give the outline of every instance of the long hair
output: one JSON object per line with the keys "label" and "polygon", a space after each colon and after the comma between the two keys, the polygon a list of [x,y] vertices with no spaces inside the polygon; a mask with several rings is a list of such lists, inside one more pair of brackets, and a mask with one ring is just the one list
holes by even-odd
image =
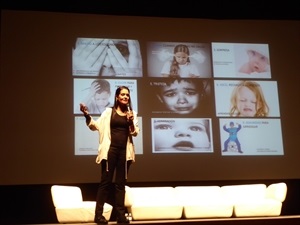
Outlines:
{"label": "long hair", "polygon": [[[177,57],[173,56],[173,58],[170,68],[170,74],[169,76],[174,78],[176,77],[180,77],[179,70],[180,70],[177,60],[176,62],[176,58]],[[175,54],[178,52],[183,52],[187,54],[189,56],[190,54],[189,49],[187,45],[179,44],[180,45],[176,45],[173,52],[175,56]],[[187,63],[190,63],[190,60],[188,56]]]}
{"label": "long hair", "polygon": [[235,88],[232,93],[231,98],[231,103],[232,107],[230,111],[230,116],[240,116],[240,113],[237,108],[237,94],[241,87],[246,87],[250,89],[255,95],[257,101],[256,104],[256,115],[255,113],[254,117],[267,117],[269,112],[269,108],[264,96],[261,86],[256,82],[255,81],[251,81],[245,80],[247,81],[241,81]]}
{"label": "long hair", "polygon": [[132,106],[130,92],[129,88],[126,86],[120,86],[116,89],[115,93],[114,104],[115,105],[113,106],[116,110],[120,104],[118,100],[117,99],[117,98],[119,95],[121,91],[121,90],[125,89],[128,90],[129,94],[129,99],[128,103],[130,108],[130,110],[132,110]]}

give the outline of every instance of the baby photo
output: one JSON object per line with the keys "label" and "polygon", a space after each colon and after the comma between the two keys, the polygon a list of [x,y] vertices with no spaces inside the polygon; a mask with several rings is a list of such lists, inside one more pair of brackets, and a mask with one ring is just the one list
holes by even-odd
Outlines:
{"label": "baby photo", "polygon": [[214,73],[214,77],[250,78],[263,79],[267,78],[271,78],[270,58],[269,53],[269,49],[268,44],[257,44],[235,43],[218,43],[214,42],[212,45],[213,69]]}
{"label": "baby photo", "polygon": [[213,146],[211,124],[211,119],[207,118],[151,118],[152,130],[152,145],[153,153],[188,153],[213,152]]}

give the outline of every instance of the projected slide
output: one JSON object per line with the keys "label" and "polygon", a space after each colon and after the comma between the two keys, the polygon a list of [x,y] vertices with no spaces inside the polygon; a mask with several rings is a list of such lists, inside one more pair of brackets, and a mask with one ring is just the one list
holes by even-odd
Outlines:
{"label": "projected slide", "polygon": [[153,153],[204,153],[213,152],[213,145],[211,125],[211,119],[207,118],[151,118],[152,130],[152,149]]}
{"label": "projected slide", "polygon": [[114,98],[115,90],[120,86],[127,86],[130,90],[132,106],[135,111],[138,112],[137,87],[137,81],[132,79],[133,80],[127,79],[106,79],[102,78],[98,79],[94,78],[93,79],[87,78],[74,78],[74,114],[82,114],[79,107],[79,103],[84,103],[88,108],[90,114],[94,114],[99,115],[104,111],[106,107],[112,107],[114,103]]}
{"label": "projected slide", "polygon": [[235,78],[239,77],[244,78],[271,78],[270,62],[269,53],[269,49],[268,44],[249,44],[227,43],[220,43],[212,42],[212,51],[213,65],[214,77],[231,77]]}
{"label": "projected slide", "polygon": [[211,67],[211,55],[210,44],[206,43],[188,43],[166,42],[149,42],[147,46],[147,68],[149,77],[174,77],[197,78],[207,78],[212,76]]}
{"label": "projected slide", "polygon": [[276,81],[233,80],[214,80],[215,94],[216,116],[219,117],[280,117],[278,94],[277,83]]}
{"label": "projected slide", "polygon": [[[75,155],[97,155],[98,151],[99,143],[99,134],[97,131],[93,131],[88,128],[86,124],[86,120],[85,117],[81,116],[75,116]],[[135,152],[138,156],[138,154],[143,154],[143,136],[142,132],[143,128],[143,124],[142,117],[138,117],[139,124],[138,124],[141,131],[138,136],[134,137],[133,136],[133,140],[135,148]],[[96,121],[99,117],[93,117]]]}
{"label": "projected slide", "polygon": [[153,103],[151,109],[152,113],[173,114],[184,116],[188,115],[189,116],[193,115],[199,117],[199,115],[205,115],[205,111],[211,110],[206,102],[212,101],[211,92],[211,87],[210,80],[206,79],[180,78],[154,78],[150,79],[146,86],[145,86],[152,95],[152,101]]}
{"label": "projected slide", "polygon": [[88,76],[98,76],[121,77],[123,76],[128,77],[142,77],[142,60],[139,42],[136,40],[116,39],[88,38],[77,38],[72,54],[73,75]]}
{"label": "projected slide", "polygon": [[221,153],[224,156],[231,156],[260,155],[284,155],[281,128],[281,123],[280,119],[219,119],[220,131],[220,139],[222,148]]}

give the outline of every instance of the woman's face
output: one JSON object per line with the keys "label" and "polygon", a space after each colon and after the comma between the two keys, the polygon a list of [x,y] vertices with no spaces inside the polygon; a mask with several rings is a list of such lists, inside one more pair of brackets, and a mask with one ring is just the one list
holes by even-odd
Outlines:
{"label": "woman's face", "polygon": [[108,104],[109,102],[110,94],[106,91],[104,91],[100,93],[96,93],[94,96],[94,99],[97,106],[101,109],[101,108],[105,108]]}
{"label": "woman's face", "polygon": [[123,105],[127,105],[129,103],[130,95],[129,91],[125,88],[123,88],[120,92],[118,96],[115,97],[117,97],[117,101],[121,104]]}
{"label": "woman's face", "polygon": [[183,119],[171,120],[165,119],[167,120],[162,119],[154,122],[153,126],[154,130],[155,151],[201,151],[210,150],[210,143],[205,124],[206,121],[199,119],[189,120],[187,121]]}
{"label": "woman's face", "polygon": [[240,88],[237,94],[237,108],[240,113],[240,116],[249,117],[254,117],[256,113],[257,102],[255,94],[247,87],[244,86]]}
{"label": "woman's face", "polygon": [[189,56],[187,56],[189,55],[183,52],[177,52],[177,54],[176,52],[174,56],[176,60],[176,62],[180,65],[182,65],[186,64],[187,61]]}
{"label": "woman's face", "polygon": [[161,98],[161,99],[168,109],[179,114],[188,114],[192,112],[195,108],[197,108],[199,101],[199,94],[194,84],[183,80],[179,82],[177,80],[170,85],[171,86],[166,86],[162,87]]}

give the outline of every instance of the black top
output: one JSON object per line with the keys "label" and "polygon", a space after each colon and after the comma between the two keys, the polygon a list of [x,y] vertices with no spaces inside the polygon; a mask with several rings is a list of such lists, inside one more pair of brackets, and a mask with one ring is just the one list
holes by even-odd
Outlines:
{"label": "black top", "polygon": [[111,146],[116,147],[126,148],[127,141],[129,133],[129,123],[128,125],[126,114],[125,116],[121,116],[113,109],[111,121]]}

